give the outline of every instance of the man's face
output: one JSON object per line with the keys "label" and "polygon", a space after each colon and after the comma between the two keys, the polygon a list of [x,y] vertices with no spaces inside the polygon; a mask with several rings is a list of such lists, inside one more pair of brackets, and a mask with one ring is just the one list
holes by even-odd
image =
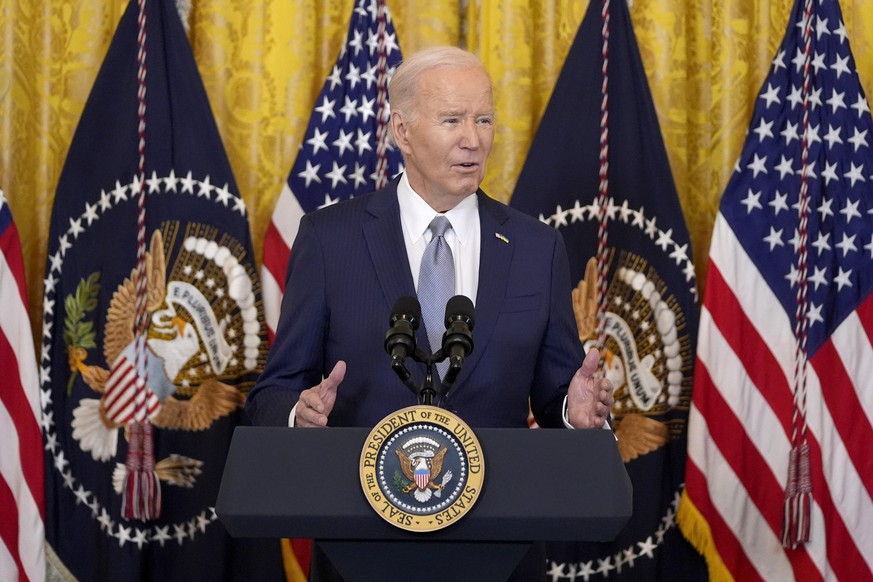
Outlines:
{"label": "man's face", "polygon": [[394,120],[398,144],[403,154],[410,185],[436,210],[444,211],[451,209],[464,198],[475,191],[484,178],[486,161],[492,147],[494,136],[494,114],[490,81],[484,71],[476,67],[463,69],[442,67],[426,71],[421,77],[416,102],[417,118],[412,121],[403,118],[403,112],[398,112]]}

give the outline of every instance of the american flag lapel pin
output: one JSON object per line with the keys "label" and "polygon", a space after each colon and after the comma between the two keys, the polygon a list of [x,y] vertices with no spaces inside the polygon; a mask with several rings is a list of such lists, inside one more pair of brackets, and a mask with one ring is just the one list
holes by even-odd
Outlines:
{"label": "american flag lapel pin", "polygon": [[499,232],[495,232],[495,237],[500,240],[507,244],[509,243],[509,239],[505,236]]}

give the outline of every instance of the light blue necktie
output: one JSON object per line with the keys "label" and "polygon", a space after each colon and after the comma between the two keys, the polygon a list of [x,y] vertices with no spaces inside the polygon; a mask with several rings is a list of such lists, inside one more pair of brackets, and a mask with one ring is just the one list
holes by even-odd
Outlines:
{"label": "light blue necktie", "polygon": [[[432,238],[425,250],[421,263],[418,284],[418,296],[422,309],[422,315],[431,348],[431,353],[435,353],[442,345],[442,336],[445,330],[445,305],[455,292],[455,275],[452,251],[445,239],[445,233],[453,227],[445,216],[437,215],[428,227],[432,234]],[[443,378],[448,366],[448,360],[437,365],[438,374]]]}

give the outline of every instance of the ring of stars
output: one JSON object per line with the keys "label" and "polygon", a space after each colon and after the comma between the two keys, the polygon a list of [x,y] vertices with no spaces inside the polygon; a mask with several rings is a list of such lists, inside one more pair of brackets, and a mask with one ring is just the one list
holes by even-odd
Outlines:
{"label": "ring of stars", "polygon": [[[657,227],[657,216],[647,217],[644,206],[637,209],[631,208],[626,200],[620,205],[616,205],[614,199],[610,198],[607,205],[607,220],[612,221],[617,220],[624,224],[637,228],[649,237],[681,270],[689,286],[688,290],[696,302],[698,297],[694,265],[688,254],[689,244],[680,244],[673,240],[673,229],[664,230]],[[595,221],[599,219],[600,207],[596,197],[589,205],[582,205],[578,199],[574,202],[573,207],[565,210],[558,204],[553,214],[547,216],[539,214],[540,221],[557,229],[579,222]]]}
{"label": "ring of stars", "polygon": [[584,562],[572,563],[550,562],[550,567],[546,574],[547,578],[554,582],[565,579],[588,582],[592,577],[598,577],[609,578],[611,571],[621,575],[623,567],[633,568],[636,560],[645,558],[654,560],[654,553],[663,542],[667,532],[676,526],[676,513],[681,495],[677,491],[671,504],[661,519],[658,527],[655,532],[644,539],[603,558],[597,558],[597,567],[594,566],[594,559]]}
{"label": "ring of stars", "polygon": [[[393,435],[384,445],[379,456],[379,480],[382,491],[391,501],[394,506],[399,507],[408,512],[426,515],[437,513],[452,504],[463,489],[466,482],[466,467],[464,451],[453,435],[437,425],[426,423],[422,423],[405,427]],[[393,443],[413,431],[418,432],[424,430],[434,431],[436,436],[448,441],[460,460],[460,474],[457,478],[455,486],[449,495],[437,504],[425,507],[411,505],[398,497],[393,493],[393,484],[389,482],[389,476],[386,476],[384,469],[386,458],[389,452],[393,451]]]}
{"label": "ring of stars", "polygon": [[124,521],[116,521],[100,503],[96,495],[79,483],[68,466],[70,464],[54,430],[55,424],[52,411],[51,376],[54,307],[56,303],[55,288],[61,277],[64,257],[81,234],[116,207],[124,203],[136,203],[136,197],[145,186],[147,196],[168,195],[186,195],[205,199],[246,217],[246,207],[242,198],[230,192],[227,182],[221,188],[213,185],[208,174],[202,180],[195,179],[190,171],[183,177],[178,177],[172,169],[166,177],[160,177],[154,172],[141,183],[136,176],[130,183],[122,185],[118,180],[109,191],[101,190],[100,199],[93,204],[86,202],[81,214],[77,218],[70,217],[68,230],[58,237],[56,249],[49,256],[49,273],[45,280],[42,345],[40,363],[40,396],[42,412],[41,423],[46,442],[44,448],[52,454],[54,468],[63,478],[63,487],[70,490],[76,498],[76,504],[87,506],[100,525],[100,530],[116,540],[121,548],[127,543],[135,544],[139,550],[148,543],[159,543],[162,548],[167,541],[174,539],[179,545],[201,533],[205,533],[207,526],[218,520],[213,507],[207,507],[191,519],[161,526],[137,527]]}

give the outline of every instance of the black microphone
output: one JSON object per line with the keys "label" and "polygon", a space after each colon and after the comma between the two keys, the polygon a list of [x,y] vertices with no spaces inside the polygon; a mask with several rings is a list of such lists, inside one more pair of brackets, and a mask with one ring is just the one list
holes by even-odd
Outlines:
{"label": "black microphone", "polygon": [[389,321],[390,328],[386,333],[384,344],[385,349],[391,357],[392,365],[395,369],[403,364],[406,357],[414,354],[416,345],[415,332],[419,326],[421,318],[421,309],[418,299],[412,296],[402,296],[396,300]]}
{"label": "black microphone", "polygon": [[449,366],[442,383],[448,385],[454,382],[461,369],[464,359],[473,351],[473,341],[472,332],[474,325],[474,307],[472,301],[464,295],[456,295],[447,301],[445,320],[447,329],[443,336],[442,346],[443,352],[449,356]]}

